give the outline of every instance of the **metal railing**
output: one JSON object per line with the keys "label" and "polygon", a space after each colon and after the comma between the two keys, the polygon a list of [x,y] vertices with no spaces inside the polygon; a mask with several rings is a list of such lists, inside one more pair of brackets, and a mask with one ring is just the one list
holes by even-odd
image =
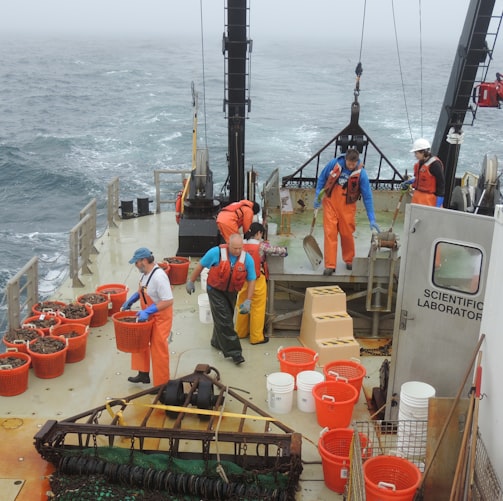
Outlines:
{"label": "metal railing", "polygon": [[107,221],[109,229],[110,228],[118,226],[115,221],[119,219],[119,178],[115,177],[109,182],[107,192]]}
{"label": "metal railing", "polygon": [[21,322],[21,312],[26,311],[31,311],[32,306],[38,302],[38,257],[33,257],[18,273],[7,282],[6,291],[8,306],[8,330],[17,328]]}
{"label": "metal railing", "polygon": [[[161,211],[161,204],[176,204],[176,194],[183,186],[183,180],[187,177],[186,175],[191,173],[191,170],[180,170],[162,169],[154,170],[154,178],[156,193],[156,212],[158,215]],[[161,191],[161,175],[179,176],[177,180],[168,181],[169,185],[170,184],[178,183],[181,187],[177,190],[170,191],[171,198],[161,198],[164,196],[164,192]]]}

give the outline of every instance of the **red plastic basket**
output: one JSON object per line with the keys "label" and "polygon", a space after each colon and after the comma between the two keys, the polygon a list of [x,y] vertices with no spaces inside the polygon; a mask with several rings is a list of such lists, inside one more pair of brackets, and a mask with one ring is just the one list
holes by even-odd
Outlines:
{"label": "red plastic basket", "polygon": [[315,351],[308,348],[299,346],[299,347],[278,348],[277,357],[280,364],[280,369],[282,372],[286,372],[292,375],[295,381],[298,373],[309,370],[314,370],[318,358],[318,354]]}
{"label": "red plastic basket", "polygon": [[168,271],[167,272],[171,285],[177,285],[184,284],[187,280],[190,261],[189,259],[185,257],[177,256],[173,257],[164,258],[164,261],[167,261],[169,265]]}
{"label": "red plastic basket", "polygon": [[145,322],[126,322],[120,320],[129,317],[136,317],[136,312],[132,311],[121,311],[111,316],[114,323],[114,327],[117,350],[129,353],[134,353],[142,351],[148,348],[150,343],[150,338],[153,324],[153,320],[149,320]]}
{"label": "red plastic basket", "polygon": [[32,308],[33,315],[39,315],[45,313],[51,313],[55,314],[59,310],[67,305],[67,303],[60,301],[54,301],[44,301],[36,303]]}
{"label": "red plastic basket", "polygon": [[[32,351],[31,346],[38,340],[32,340],[28,346],[28,353],[32,360],[33,369],[36,376],[43,379],[48,379],[57,377],[63,374],[65,365],[68,346],[66,342],[63,349],[54,353],[49,353],[43,354]],[[52,338],[61,341],[61,337],[47,336],[44,338]]]}
{"label": "red plastic basket", "polygon": [[[29,317],[23,320],[22,327],[31,325],[34,328],[41,330],[45,336],[49,335],[52,328],[62,323],[61,318],[54,313],[38,314],[34,316]],[[48,327],[41,327],[48,323],[52,324]]]}
{"label": "red plastic basket", "polygon": [[[73,324],[77,323],[82,324],[86,326],[89,326],[94,313],[93,309],[90,304],[74,303],[84,307],[87,313],[87,315],[83,317],[79,318],[68,318],[64,316],[64,310],[60,310],[58,313],[61,319],[61,324]],[[69,306],[71,305],[66,305]]]}
{"label": "red plastic basket", "polygon": [[325,365],[323,370],[327,381],[333,381],[344,380],[355,387],[360,394],[363,381],[366,374],[366,368],[359,362],[348,360],[336,360],[338,361],[333,361]]}
{"label": "red plastic basket", "polygon": [[406,459],[393,456],[380,455],[369,459],[364,463],[363,468],[365,483],[366,501],[413,501],[417,489],[421,481],[422,474],[418,467]]}
{"label": "red plastic basket", "polygon": [[[67,340],[68,348],[66,356],[66,363],[73,363],[78,362],[84,359],[86,354],[87,341],[89,329],[89,327],[85,325],[76,323],[74,324],[67,323],[53,328],[51,336],[61,337]],[[76,332],[79,336],[69,337],[64,335],[72,332]]]}
{"label": "red plastic basket", "polygon": [[106,324],[108,320],[108,314],[110,301],[107,295],[100,293],[95,293],[94,295],[102,297],[104,301],[97,303],[90,303],[85,301],[87,294],[82,295],[77,298],[77,302],[83,304],[87,304],[91,307],[93,311],[93,315],[90,321],[90,327],[100,327]]}
{"label": "red plastic basket", "polygon": [[0,365],[3,365],[8,357],[13,357],[21,359],[26,362],[22,366],[13,368],[4,368],[0,369],[0,396],[13,396],[18,395],[26,391],[28,384],[29,369],[31,364],[31,359],[29,355],[25,353],[16,351],[8,351],[8,352],[0,354]]}
{"label": "red plastic basket", "polygon": [[332,429],[337,428],[345,428],[350,424],[354,406],[359,396],[357,390],[351,385],[345,382],[333,381],[325,381],[315,385],[312,390],[315,401],[317,417],[318,422],[320,426]]}
{"label": "red plastic basket", "polygon": [[[351,428],[338,428],[337,429],[329,430],[322,434],[319,440],[318,445],[319,451],[322,458],[322,463],[325,483],[329,489],[342,494],[345,488],[349,474],[350,464],[350,450],[354,432]],[[359,433],[360,442],[363,461],[372,455],[372,448],[367,436],[363,433]]]}
{"label": "red plastic basket", "polygon": [[[27,354],[27,346],[28,342],[21,340],[15,341],[17,342],[12,341],[8,341],[6,338],[7,334],[6,333],[2,339],[5,346],[9,349],[15,350]],[[37,336],[41,337],[44,335],[43,330],[29,327],[29,329],[33,331]]]}
{"label": "red plastic basket", "polygon": [[107,296],[111,303],[111,308],[109,305],[108,316],[111,316],[116,313],[119,312],[122,305],[127,299],[128,287],[123,284],[105,284],[96,288],[96,293],[101,293]]}

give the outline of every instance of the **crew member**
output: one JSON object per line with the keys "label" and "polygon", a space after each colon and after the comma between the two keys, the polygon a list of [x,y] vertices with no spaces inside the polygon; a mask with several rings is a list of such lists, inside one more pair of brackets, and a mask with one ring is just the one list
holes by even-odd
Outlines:
{"label": "crew member", "polygon": [[431,155],[431,145],[429,141],[421,137],[414,142],[413,147],[410,151],[414,153],[417,161],[414,166],[414,176],[402,183],[401,188],[407,191],[411,185],[414,189],[411,202],[417,204],[438,207],[442,207],[444,199],[445,186],[444,167],[440,159]]}
{"label": "crew member", "polygon": [[155,262],[152,252],[146,248],[138,248],[128,263],[135,265],[141,274],[138,291],[133,294],[122,306],[122,310],[129,310],[134,303],[140,299],[141,309],[137,314],[138,320],[143,322],[153,317],[153,325],[149,347],[143,351],[131,354],[131,368],[138,371],[138,375],[127,378],[131,383],[150,383],[150,364],[152,360],[152,367],[154,386],[167,383],[170,379],[168,340],[171,332],[173,312],[173,296],[168,276]]}
{"label": "crew member", "polygon": [[243,200],[229,204],[221,209],[217,216],[216,222],[221,235],[224,241],[228,243],[231,235],[235,233],[239,233],[241,227],[243,231],[243,234],[247,232],[251,224],[252,224],[254,215],[259,213],[260,209],[260,205],[258,203],[247,200]]}
{"label": "crew member", "polygon": [[[245,315],[239,314],[236,316],[235,327],[239,338],[244,338],[249,335],[250,344],[254,345],[267,343],[269,339],[264,333],[267,296],[267,281],[268,275],[266,258],[268,255],[283,256],[287,256],[287,251],[286,247],[274,246],[263,240],[265,229],[263,225],[257,222],[253,222],[245,235],[244,250],[250,254],[254,260],[256,273],[257,277],[251,303],[251,307],[249,315]],[[243,303],[248,296],[248,282],[246,282],[238,295],[237,304]]]}
{"label": "crew member", "polygon": [[359,160],[358,150],[350,148],[345,154],[331,160],[326,165],[320,175],[317,182],[314,206],[316,210],[323,204],[324,248],[324,257],[325,267],[323,275],[328,276],[332,275],[336,270],[337,256],[338,234],[340,235],[342,256],[348,270],[352,270],[352,264],[355,254],[355,244],[353,234],[356,228],[356,201],[362,196],[371,230],[380,231],[375,219],[372,193],[368,177],[363,165]]}
{"label": "crew member", "polygon": [[250,312],[256,277],[254,262],[251,256],[243,250],[243,240],[241,235],[235,233],[229,237],[229,243],[209,249],[196,266],[186,284],[186,290],[189,295],[196,291],[194,283],[204,268],[209,268],[207,280],[207,292],[214,325],[210,345],[223,352],[225,358],[231,357],[235,364],[239,365],[245,362],[240,341],[234,328],[234,311],[238,292],[243,286],[246,280],[248,282],[247,297],[239,307],[239,314],[246,314]]}

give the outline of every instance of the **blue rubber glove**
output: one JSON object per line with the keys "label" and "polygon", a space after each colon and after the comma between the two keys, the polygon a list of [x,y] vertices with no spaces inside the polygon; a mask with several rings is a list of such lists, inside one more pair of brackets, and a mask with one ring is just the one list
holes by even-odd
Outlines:
{"label": "blue rubber glove", "polygon": [[436,207],[440,208],[441,207],[443,206],[444,197],[442,196],[437,196],[436,199]]}
{"label": "blue rubber glove", "polygon": [[246,299],[240,306],[239,309],[239,313],[242,314],[249,314],[250,312],[251,305],[251,301],[250,299]]}
{"label": "blue rubber glove", "polygon": [[189,279],[186,283],[186,292],[190,295],[195,292],[195,287],[194,282],[193,282]]}
{"label": "blue rubber glove", "polygon": [[121,310],[123,311],[130,310],[133,304],[139,300],[140,298],[139,294],[140,293],[136,292],[122,305]]}
{"label": "blue rubber glove", "polygon": [[376,222],[375,221],[371,221],[370,223],[370,227],[371,231],[375,231],[374,230],[378,233],[380,233],[380,228]]}
{"label": "blue rubber glove", "polygon": [[408,190],[410,186],[414,181],[414,178],[411,178],[401,183],[400,188],[403,191],[408,191]]}
{"label": "blue rubber glove", "polygon": [[158,312],[158,309],[155,303],[143,310],[141,310],[135,315],[137,316],[139,321],[142,322],[146,321],[149,319],[149,315],[153,314]]}

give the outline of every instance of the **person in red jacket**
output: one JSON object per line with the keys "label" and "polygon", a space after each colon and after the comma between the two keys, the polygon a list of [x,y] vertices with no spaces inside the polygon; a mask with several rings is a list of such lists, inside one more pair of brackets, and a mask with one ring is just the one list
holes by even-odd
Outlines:
{"label": "person in red jacket", "polygon": [[254,215],[259,213],[260,209],[260,205],[258,203],[247,200],[240,200],[242,201],[232,203],[221,209],[217,216],[216,223],[222,237],[226,243],[229,243],[229,239],[232,234],[239,233],[241,227],[244,234],[248,231],[251,224],[252,224]]}

